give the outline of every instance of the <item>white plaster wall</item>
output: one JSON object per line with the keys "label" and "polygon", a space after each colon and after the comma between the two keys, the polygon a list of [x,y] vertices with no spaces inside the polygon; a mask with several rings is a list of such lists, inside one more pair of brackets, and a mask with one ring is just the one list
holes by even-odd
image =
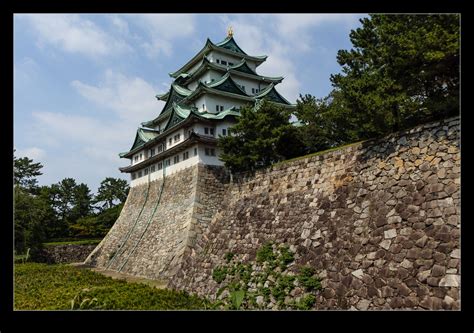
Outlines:
{"label": "white plaster wall", "polygon": [[217,139],[220,136],[218,135],[222,135],[222,129],[226,129],[227,130],[226,132],[228,133],[228,128],[234,124],[233,122],[228,121],[224,121],[222,122],[218,122],[216,125],[215,131]]}
{"label": "white plaster wall", "polygon": [[245,86],[245,92],[250,95],[252,95],[252,88],[257,89],[263,90],[264,88],[268,86],[268,84],[266,83],[261,83],[257,80],[242,78],[235,75],[231,76],[235,82],[239,85],[241,86]]}
{"label": "white plaster wall", "polygon": [[[204,164],[211,165],[216,165],[221,166],[225,164],[223,162],[219,160],[218,155],[219,157],[220,153],[219,149],[215,146],[199,145],[198,150],[198,154],[200,162]],[[216,155],[217,156],[209,156],[205,155],[205,148],[211,148],[215,149]]]}
{"label": "white plaster wall", "polygon": [[[179,153],[180,157],[180,162],[173,164],[174,156],[169,157],[171,165],[166,167],[166,176],[175,173],[193,165],[200,163],[205,163],[213,165],[223,165],[223,163],[216,158],[218,157],[205,156],[205,152],[204,148],[197,145],[194,145],[186,150]],[[155,172],[149,173],[148,175],[137,178],[135,180],[131,180],[130,185],[132,187],[142,184],[146,184],[148,181],[152,181],[163,177],[163,170],[158,170],[157,168],[158,162],[154,163],[155,167]],[[183,161],[183,153],[187,151],[189,154],[189,158]],[[194,148],[198,148],[198,155],[194,157]],[[217,153],[217,148],[212,147],[212,148],[216,149],[216,155]],[[146,168],[151,169],[151,165]],[[165,160],[160,161],[164,164]],[[210,148],[211,146],[206,146]]]}
{"label": "white plaster wall", "polygon": [[[171,132],[166,138],[166,149],[168,149],[175,146],[183,141],[185,137],[184,136],[185,133],[183,128],[180,128],[179,130]],[[175,143],[174,136],[178,134],[180,134],[180,140],[176,142]],[[171,145],[169,144],[169,140],[171,137],[172,141]]]}
{"label": "white plaster wall", "polygon": [[239,107],[244,105],[248,102],[242,100],[225,97],[218,96],[214,95],[206,94],[197,99],[195,102],[199,110],[202,111],[202,104],[204,104],[208,112],[212,113],[216,113],[216,105],[223,105],[225,110],[230,108],[234,106]]}
{"label": "white plaster wall", "polygon": [[214,63],[216,63],[216,59],[223,60],[227,62],[228,63],[229,61],[233,63],[234,65],[238,63],[242,60],[242,57],[234,56],[229,55],[214,51],[213,51],[209,53],[208,58]]}

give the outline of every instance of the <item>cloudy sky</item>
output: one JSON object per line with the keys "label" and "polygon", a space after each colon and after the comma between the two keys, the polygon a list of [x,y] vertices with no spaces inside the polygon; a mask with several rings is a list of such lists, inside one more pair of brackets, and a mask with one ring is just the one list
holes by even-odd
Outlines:
{"label": "cloudy sky", "polygon": [[128,151],[133,141],[136,130],[140,123],[155,118],[164,104],[153,96],[167,91],[171,82],[168,73],[178,69],[201,49],[208,37],[215,43],[225,39],[227,27],[232,25],[237,43],[250,55],[268,55],[268,60],[256,70],[262,75],[285,76],[284,80],[276,89],[294,104],[300,93],[324,97],[331,89],[329,75],[341,71],[336,58],[337,50],[350,48],[349,31],[360,26],[359,18],[367,15],[334,14],[234,15],[221,14],[177,15],[161,14],[99,15],[21,14],[14,17],[14,145],[18,157],[27,156],[44,164],[43,174],[39,179],[40,185],[49,185],[69,176],[89,185],[92,192],[96,191],[101,180],[108,176],[128,179],[127,174],[121,174],[118,168],[128,164],[130,160],[118,158],[118,153]]}

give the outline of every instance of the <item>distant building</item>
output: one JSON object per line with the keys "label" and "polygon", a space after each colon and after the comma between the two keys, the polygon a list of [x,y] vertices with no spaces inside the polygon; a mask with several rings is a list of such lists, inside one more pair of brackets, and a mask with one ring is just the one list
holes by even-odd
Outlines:
{"label": "distant building", "polygon": [[120,157],[131,159],[130,165],[119,169],[123,172],[130,173],[132,187],[170,174],[198,163],[209,165],[224,165],[219,159],[219,151],[216,145],[218,136],[231,135],[229,128],[240,114],[239,108],[247,104],[254,105],[257,100],[266,99],[285,107],[295,107],[278,93],[274,86],[283,81],[283,77],[266,77],[256,73],[256,68],[266,60],[268,56],[251,56],[244,52],[234,40],[232,30],[228,30],[227,39],[215,44],[208,39],[205,45],[194,57],[178,70],[169,74],[174,80],[168,92],[155,97],[166,102],[161,112],[155,119],[141,123],[142,127],[138,128],[132,147],[127,153],[120,153]]}

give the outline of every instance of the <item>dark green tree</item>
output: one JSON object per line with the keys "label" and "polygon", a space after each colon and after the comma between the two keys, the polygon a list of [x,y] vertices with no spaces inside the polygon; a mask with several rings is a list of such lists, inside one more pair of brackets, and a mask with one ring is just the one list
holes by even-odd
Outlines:
{"label": "dark green tree", "polygon": [[37,181],[36,177],[42,175],[41,169],[44,168],[42,164],[38,162],[33,164],[33,160],[26,157],[18,158],[14,155],[14,184],[21,187],[24,190],[31,192],[34,192],[37,188]]}
{"label": "dark green tree", "polygon": [[126,180],[110,177],[108,177],[102,181],[98,190],[95,200],[95,202],[100,204],[101,209],[107,209],[112,207],[120,203],[124,203],[128,195],[129,187]]}
{"label": "dark green tree", "polygon": [[263,100],[258,103],[256,107],[252,106],[246,106],[241,108],[241,114],[236,124],[231,127],[231,131],[232,135],[228,136],[220,137],[218,141],[218,146],[222,151],[220,158],[232,172],[251,171],[291,157],[298,156],[302,151],[301,143],[295,139],[295,135],[296,131],[289,121],[291,112],[270,102]]}
{"label": "dark green tree", "polygon": [[457,114],[459,110],[459,39],[460,35],[459,16],[450,14],[436,15],[387,15],[377,14],[361,20],[362,27],[351,31],[350,38],[354,48],[350,50],[339,50],[337,58],[343,73],[330,76],[337,93],[341,95],[346,107],[341,112],[347,119],[347,131],[355,133],[358,138],[369,138],[414,125],[418,123]]}
{"label": "dark green tree", "polygon": [[90,215],[92,208],[92,195],[87,185],[83,183],[81,183],[74,188],[73,197],[73,207],[71,213],[72,220],[76,220],[83,217]]}

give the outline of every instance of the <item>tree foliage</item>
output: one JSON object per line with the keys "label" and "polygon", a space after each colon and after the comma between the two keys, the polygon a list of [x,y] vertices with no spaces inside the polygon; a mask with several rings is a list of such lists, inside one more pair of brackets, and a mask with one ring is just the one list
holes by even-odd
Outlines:
{"label": "tree foliage", "polygon": [[28,191],[28,192],[32,192],[37,189],[37,177],[43,174],[40,170],[44,167],[41,163],[33,163],[33,160],[26,157],[18,158],[14,155],[14,184]]}
{"label": "tree foliage", "polygon": [[[230,128],[232,135],[219,138],[218,147],[222,150],[220,158],[232,172],[253,171],[259,168],[267,166],[284,159],[296,156],[303,151],[297,149],[302,145],[296,140],[295,129],[289,122],[291,114],[289,111],[277,106],[273,103],[263,100],[257,107],[247,106],[241,108],[241,115],[238,119],[237,123]],[[293,140],[290,144],[289,140]]]}
{"label": "tree foliage", "polygon": [[337,59],[342,68],[342,73],[330,76],[332,83],[345,105],[336,111],[350,121],[348,130],[352,132],[359,138],[368,138],[409,127],[419,123],[459,113],[459,15],[385,15],[377,14],[360,20],[363,26],[350,32],[350,39],[354,47],[350,50],[339,50]]}
{"label": "tree foliage", "polygon": [[108,177],[101,182],[95,201],[97,203],[101,203],[100,207],[103,209],[115,207],[115,202],[124,203],[128,195],[129,187],[126,180]]}

